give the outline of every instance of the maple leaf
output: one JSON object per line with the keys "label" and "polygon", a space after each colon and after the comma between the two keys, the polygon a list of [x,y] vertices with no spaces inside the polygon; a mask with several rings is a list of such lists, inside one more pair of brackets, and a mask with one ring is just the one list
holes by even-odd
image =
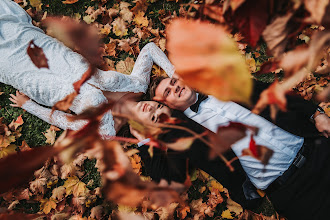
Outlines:
{"label": "maple leaf", "polygon": [[78,179],[79,178],[75,176],[73,177],[67,177],[69,178],[65,181],[63,186],[64,186],[66,190],[66,194],[67,196],[71,194],[72,194],[76,197],[85,196],[87,192],[86,184],[82,182]]}
{"label": "maple leaf", "polygon": [[223,211],[221,215],[222,218],[229,219],[234,219],[234,218],[232,214],[228,208],[227,210]]}
{"label": "maple leaf", "polygon": [[55,200],[51,198],[49,199],[43,199],[39,202],[41,202],[40,208],[40,212],[41,211],[46,214],[51,213],[49,212],[53,209],[56,209],[56,205],[57,207]]}
{"label": "maple leaf", "polygon": [[11,143],[16,141],[15,136],[11,135],[10,136],[6,136],[0,135],[0,146],[1,148],[5,148],[9,146]]}
{"label": "maple leaf", "polygon": [[53,145],[55,142],[56,136],[56,132],[55,130],[51,130],[50,128],[48,129],[47,129],[45,133],[42,134],[46,137],[46,143]]}
{"label": "maple leaf", "polygon": [[23,118],[22,120],[22,115],[20,115],[20,117],[19,115],[15,121],[14,120],[8,125],[9,129],[13,130],[11,131],[16,131],[18,127],[24,123]]}
{"label": "maple leaf", "polygon": [[147,0],[137,0],[136,3],[136,5],[130,10],[135,14],[136,14],[140,12],[140,11],[142,12],[146,12],[147,8],[148,8],[148,4]]}
{"label": "maple leaf", "polygon": [[63,200],[64,196],[64,195],[66,192],[66,190],[64,186],[60,186],[58,187],[53,189],[51,198],[53,198],[55,200],[59,201]]}
{"label": "maple leaf", "polygon": [[[175,19],[167,29],[168,45],[169,57],[176,69],[176,73],[191,87],[196,89],[204,93],[213,95],[217,98],[224,101],[233,100],[239,102],[248,103],[252,88],[251,76],[244,60],[238,51],[237,46],[234,40],[230,38],[224,28],[204,22],[194,21],[189,21],[182,19]],[[206,39],[205,33],[209,34]]]}
{"label": "maple leaf", "polygon": [[118,62],[116,66],[116,70],[121,73],[129,75],[132,72],[134,65],[135,62],[134,61],[131,57],[128,57],[124,60],[122,60]]}
{"label": "maple leaf", "polygon": [[61,2],[64,4],[73,4],[79,1],[80,0],[66,0]]}
{"label": "maple leaf", "polygon": [[148,18],[143,16],[145,15],[145,13],[141,11],[140,11],[134,16],[136,17],[132,20],[140,27],[147,27],[149,24]]}
{"label": "maple leaf", "polygon": [[128,29],[126,28],[126,24],[124,20],[120,17],[117,18],[111,23],[113,27],[113,31],[116,36],[122,37],[127,35]]}
{"label": "maple leaf", "polygon": [[102,219],[104,211],[103,212],[103,207],[100,205],[96,206],[91,209],[90,215],[90,218],[95,219]]}
{"label": "maple leaf", "polygon": [[31,191],[35,193],[39,193],[39,192],[43,194],[44,194],[45,190],[45,187],[47,182],[47,178],[38,178],[34,180],[35,181],[30,182],[30,187]]}
{"label": "maple leaf", "polygon": [[230,212],[234,212],[238,217],[243,211],[243,210],[242,206],[234,201],[230,198],[228,198],[226,202],[227,204],[226,206]]}
{"label": "maple leaf", "polygon": [[61,168],[61,179],[65,179],[69,176],[73,176],[75,175],[77,170],[76,166],[70,163],[71,164],[64,164]]}
{"label": "maple leaf", "polygon": [[42,48],[41,48],[34,44],[33,40],[31,40],[29,44],[27,49],[27,53],[32,61],[36,67],[40,68],[44,67],[45,68],[49,68],[48,64],[48,60],[45,55]]}
{"label": "maple leaf", "polygon": [[116,50],[117,44],[115,40],[114,42],[112,38],[108,44],[106,44],[106,46],[105,50],[107,55],[110,56],[116,56]]}
{"label": "maple leaf", "polygon": [[129,22],[127,23],[131,23],[133,19],[133,13],[127,8],[129,7],[125,7],[120,10],[120,15],[123,20]]}
{"label": "maple leaf", "polygon": [[80,197],[74,197],[72,198],[72,202],[73,206],[77,208],[79,212],[83,213],[85,210],[85,206],[84,206],[86,199],[86,197],[82,196]]}
{"label": "maple leaf", "polygon": [[8,156],[10,154],[12,154],[16,152],[16,145],[12,144],[6,147],[1,147],[0,150],[0,159],[1,159]]}

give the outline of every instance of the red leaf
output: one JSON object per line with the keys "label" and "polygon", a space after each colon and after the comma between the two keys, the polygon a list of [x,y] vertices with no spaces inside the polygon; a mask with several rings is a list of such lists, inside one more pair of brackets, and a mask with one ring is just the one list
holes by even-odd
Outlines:
{"label": "red leaf", "polygon": [[14,187],[20,186],[22,184],[26,183],[33,175],[34,171],[38,169],[43,166],[45,162],[49,157],[54,156],[57,152],[56,148],[50,147],[39,147],[33,149],[15,154],[12,154],[1,160],[0,161],[0,194],[7,191]]}
{"label": "red leaf", "polygon": [[255,73],[258,76],[265,74],[271,73],[276,70],[279,69],[279,62],[277,61],[268,61],[264,63],[263,63],[259,71]]}
{"label": "red leaf", "polygon": [[269,18],[268,11],[268,1],[262,0],[249,0],[245,2],[237,9],[232,17],[235,26],[242,34],[245,38],[244,40],[248,43],[253,47],[255,47],[261,35],[267,24],[268,16]]}
{"label": "red leaf", "polygon": [[45,55],[42,48],[41,48],[34,44],[33,40],[31,40],[29,44],[27,49],[27,53],[31,59],[31,61],[39,68],[43,68],[41,67],[48,68],[49,68],[48,64],[48,60]]}
{"label": "red leaf", "polygon": [[95,74],[97,70],[95,66],[91,65],[90,65],[88,69],[83,75],[80,80],[79,80],[73,84],[74,88],[77,93],[79,93],[80,89],[80,88],[85,82],[91,78],[91,76]]}
{"label": "red leaf", "polygon": [[251,135],[250,143],[249,144],[249,148],[254,156],[257,157],[259,157],[259,153],[257,149],[257,146],[254,139],[253,140],[253,135]]}

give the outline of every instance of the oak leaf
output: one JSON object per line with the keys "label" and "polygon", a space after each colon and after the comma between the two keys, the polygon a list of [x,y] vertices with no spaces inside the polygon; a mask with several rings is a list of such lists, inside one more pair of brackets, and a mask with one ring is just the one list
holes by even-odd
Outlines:
{"label": "oak leaf", "polygon": [[27,49],[27,53],[36,67],[40,68],[44,67],[45,68],[49,68],[48,64],[48,60],[45,55],[42,48],[41,48],[34,44],[33,40],[31,40],[29,44]]}
{"label": "oak leaf", "polygon": [[[194,21],[190,21],[183,19],[176,19],[171,24],[167,30],[169,58],[173,63],[176,69],[176,73],[180,75],[187,85],[204,93],[213,95],[217,98],[224,101],[233,100],[238,102],[249,103],[249,99],[251,94],[252,86],[251,76],[244,60],[237,49],[237,45],[234,40],[230,38],[224,28],[204,22]],[[208,33],[208,38],[205,37],[205,33]]]}

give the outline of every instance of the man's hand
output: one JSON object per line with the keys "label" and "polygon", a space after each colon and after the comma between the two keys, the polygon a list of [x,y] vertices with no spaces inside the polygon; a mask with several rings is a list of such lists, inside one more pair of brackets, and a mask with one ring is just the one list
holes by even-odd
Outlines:
{"label": "man's hand", "polygon": [[14,103],[12,104],[10,104],[10,106],[15,107],[22,107],[22,105],[24,105],[26,101],[30,100],[30,98],[23,93],[18,91],[16,91],[16,97],[14,94],[10,94],[11,98],[8,99],[12,102]]}
{"label": "man's hand", "polygon": [[319,132],[321,132],[327,139],[330,135],[330,118],[325,114],[319,114],[314,118],[315,124],[315,126]]}

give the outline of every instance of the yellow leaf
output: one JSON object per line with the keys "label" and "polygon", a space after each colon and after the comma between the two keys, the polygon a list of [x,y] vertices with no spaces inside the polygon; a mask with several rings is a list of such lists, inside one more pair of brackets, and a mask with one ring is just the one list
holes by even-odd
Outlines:
{"label": "yellow leaf", "polygon": [[56,131],[49,129],[45,131],[47,132],[45,133],[43,133],[46,138],[46,143],[53,145],[55,142],[56,135]]}
{"label": "yellow leaf", "polygon": [[146,14],[145,13],[141,11],[140,10],[136,16],[135,15],[134,22],[139,26],[141,26],[148,27],[149,23],[148,18],[143,16]]}
{"label": "yellow leaf", "polygon": [[248,65],[249,69],[251,72],[255,72],[256,70],[256,63],[254,58],[253,58],[251,53],[247,53],[245,57],[246,63]]}
{"label": "yellow leaf", "polygon": [[126,24],[124,20],[120,17],[116,18],[112,23],[113,28],[113,32],[114,32],[116,36],[118,36],[122,37],[127,35],[128,29],[126,28]]}
{"label": "yellow leaf", "polygon": [[85,195],[87,190],[86,185],[86,184],[80,181],[77,176],[73,176],[75,177],[68,177],[68,178],[65,182],[63,186],[65,187],[66,191],[66,195],[68,195],[72,194],[76,197],[83,196]]}
{"label": "yellow leaf", "polygon": [[231,214],[230,210],[226,209],[228,210],[223,211],[221,215],[222,218],[233,219],[235,218],[231,215]]}
{"label": "yellow leaf", "polygon": [[8,156],[8,155],[16,152],[16,145],[13,144],[9,145],[10,146],[4,148],[0,148],[0,159],[1,159]]}
{"label": "yellow leaf", "polygon": [[30,3],[32,7],[36,7],[37,8],[42,4],[41,1],[42,0],[30,0]]}
{"label": "yellow leaf", "polygon": [[[212,95],[221,100],[226,101],[232,100],[238,102],[250,104],[250,97],[252,90],[252,79],[244,59],[238,50],[237,43],[232,39],[224,28],[220,26],[216,26],[207,22],[193,21],[182,19],[175,19],[166,31],[167,35],[167,48],[169,52],[169,57],[175,67],[176,71],[182,78],[187,85],[206,94]],[[207,37],[204,36],[207,32]]]}
{"label": "yellow leaf", "polygon": [[137,208],[133,207],[126,206],[122,205],[118,205],[118,211],[123,212],[129,212],[127,213],[132,212],[133,212],[137,210]]}
{"label": "yellow leaf", "polygon": [[56,206],[56,203],[54,199],[42,199],[41,201],[40,210],[44,212],[46,214],[48,214],[51,210],[56,208],[57,204]]}
{"label": "yellow leaf", "polygon": [[220,192],[221,192],[225,189],[224,188],[219,182],[215,180],[211,180],[209,183],[210,187],[209,185],[209,190],[212,191],[216,189]]}
{"label": "yellow leaf", "polygon": [[227,207],[230,212],[233,212],[237,215],[235,216],[239,216],[243,211],[243,208],[240,206],[242,205],[240,205],[231,199],[229,197],[227,200]]}

